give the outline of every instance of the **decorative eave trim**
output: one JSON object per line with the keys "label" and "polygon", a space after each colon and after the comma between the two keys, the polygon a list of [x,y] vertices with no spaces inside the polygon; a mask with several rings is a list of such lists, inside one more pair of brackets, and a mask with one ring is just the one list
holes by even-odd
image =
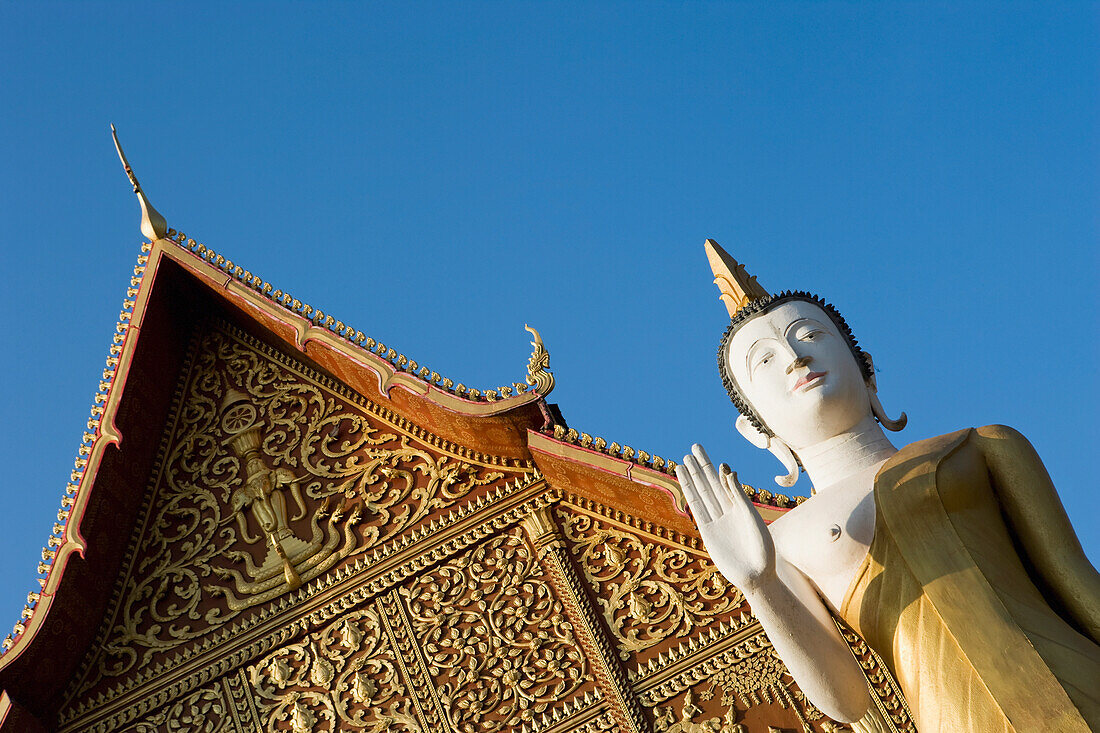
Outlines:
{"label": "decorative eave trim", "polygon": [[[609,444],[605,439],[556,424],[551,432],[528,431],[529,446],[533,452],[552,455],[626,478],[631,481],[660,489],[670,498],[676,512],[685,517],[689,516],[685,499],[675,475],[676,462],[613,442]],[[763,518],[769,523],[807,499],[801,496],[791,497],[744,485],[745,491]]]}
{"label": "decorative eave trim", "polygon": [[553,390],[554,380],[548,369],[549,356],[537,331],[529,326],[524,327],[533,334],[533,349],[524,381],[486,390],[473,389],[443,376],[326,313],[307,304],[182,233],[169,228],[167,239],[157,240],[156,245],[166,248],[170,245],[191,255],[206,266],[226,275],[225,288],[254,308],[294,328],[297,347],[303,350],[308,342],[315,341],[341,352],[349,359],[377,373],[380,391],[387,396],[393,387],[398,386],[456,412],[479,416],[496,415],[547,396]]}
{"label": "decorative eave trim", "polygon": [[107,446],[120,444],[122,437],[114,422],[137,339],[130,337],[139,331],[140,316],[148,301],[149,288],[142,287],[153,244],[144,242],[138,257],[108,351],[104,369],[78,449],[73,469],[61,500],[61,505],[38,567],[40,589],[29,593],[19,621],[14,626],[13,631],[0,644],[0,669],[13,662],[30,644],[44,622],[59,586],[70,555],[77,553],[83,558],[87,543],[79,531],[80,521],[87,507],[89,494],[87,487],[93,484]]}
{"label": "decorative eave trim", "polygon": [[224,277],[223,287],[239,302],[293,328],[298,348],[304,351],[307,343],[316,341],[377,375],[380,392],[388,398],[391,389],[397,386],[453,412],[478,417],[495,416],[543,399],[553,389],[553,375],[548,371],[549,357],[536,330],[526,327],[535,337],[525,381],[493,390],[470,389],[424,367],[358,331],[300,301],[192,239],[169,228],[168,237],[142,243],[109,347],[109,353],[57,516],[38,566],[38,589],[30,591],[18,622],[0,644],[0,670],[12,663],[27,649],[43,624],[54,599],[70,555],[77,552],[82,558],[88,546],[79,528],[90,497],[87,488],[93,484],[106,448],[121,443],[122,436],[114,421],[137,344],[141,324],[156,275],[146,278],[147,269],[155,273],[164,256],[209,279]]}
{"label": "decorative eave trim", "polygon": [[601,438],[594,439],[585,433],[555,425],[553,435],[528,430],[528,446],[533,453],[551,455],[624,478],[629,481],[653,487],[664,493],[678,514],[688,516],[686,503],[678,483],[668,472],[675,468],[675,463],[641,451],[636,456],[633,448],[622,448],[616,442],[609,445]]}

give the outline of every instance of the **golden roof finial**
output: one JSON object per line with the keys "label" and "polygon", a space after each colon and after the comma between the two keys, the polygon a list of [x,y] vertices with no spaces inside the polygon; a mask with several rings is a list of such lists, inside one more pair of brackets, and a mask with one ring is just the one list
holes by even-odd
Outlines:
{"label": "golden roof finial", "polygon": [[720,292],[720,298],[725,304],[731,318],[740,310],[751,302],[769,296],[768,292],[758,283],[756,277],[748,275],[744,266],[735,261],[718,243],[711,239],[706,239],[704,247]]}
{"label": "golden roof finial", "polygon": [[526,379],[527,384],[533,386],[538,394],[545,396],[553,389],[555,382],[553,374],[549,370],[549,352],[545,347],[538,331],[525,323],[525,329],[532,334],[534,339],[531,343],[534,349],[528,364],[528,375]]}
{"label": "golden roof finial", "polygon": [[168,229],[166,220],[150,203],[141,188],[121,148],[115,127],[112,122],[111,129],[115,146],[126,173],[133,187],[134,192],[138,197],[142,212],[141,231],[151,242],[165,237]]}

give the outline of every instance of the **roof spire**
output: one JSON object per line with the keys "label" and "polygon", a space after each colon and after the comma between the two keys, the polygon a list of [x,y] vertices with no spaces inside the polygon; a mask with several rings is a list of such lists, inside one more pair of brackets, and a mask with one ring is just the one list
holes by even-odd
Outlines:
{"label": "roof spire", "polygon": [[112,122],[111,129],[115,146],[126,173],[138,198],[142,211],[141,231],[151,242],[165,237],[168,229],[166,220],[152,205],[141,188],[139,183],[121,148],[115,127]]}

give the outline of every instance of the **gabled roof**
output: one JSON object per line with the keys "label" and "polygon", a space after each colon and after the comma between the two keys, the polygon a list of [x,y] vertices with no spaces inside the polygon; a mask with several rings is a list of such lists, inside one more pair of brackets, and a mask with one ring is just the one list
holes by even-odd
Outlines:
{"label": "gabled roof", "polygon": [[[106,362],[57,518],[38,567],[40,588],[30,592],[20,620],[0,648],[0,730],[42,730],[56,718],[62,691],[77,671],[113,598],[149,488],[148,478],[157,468],[162,433],[178,407],[177,383],[200,325],[214,321],[228,324],[363,397],[387,423],[446,452],[536,480],[569,487],[578,502],[627,509],[661,534],[670,532],[700,551],[702,547],[674,476],[675,462],[568,428],[556,407],[544,401],[554,386],[548,354],[537,331],[531,328],[533,350],[521,381],[491,389],[475,389],[447,378],[327,313],[301,301],[201,243],[171,229],[147,199],[115,138],[115,145],[142,209],[142,231],[150,240],[142,245],[112,337]],[[754,489],[753,500],[768,522],[797,502]]]}
{"label": "gabled roof", "polygon": [[[51,710],[52,699],[75,671],[81,651],[90,644],[110,597],[156,456],[160,431],[170,412],[177,375],[195,325],[213,315],[296,357],[383,407],[392,420],[413,430],[429,425],[436,438],[462,450],[544,473],[547,479],[584,487],[593,500],[644,508],[652,520],[688,536],[697,537],[673,475],[675,463],[567,428],[555,407],[544,400],[553,386],[548,354],[534,329],[533,352],[521,381],[494,389],[471,389],[419,364],[331,315],[302,302],[193,239],[169,229],[166,236],[142,246],[111,341],[106,366],[82,438],[67,491],[39,567],[41,588],[33,593],[0,658],[0,723],[17,720],[21,703],[37,713]],[[764,492],[756,497],[766,519],[773,519],[783,509]]]}
{"label": "gabled roof", "polygon": [[[215,310],[272,344],[298,352],[309,363],[367,397],[389,406],[396,419],[432,425],[439,438],[529,465],[526,432],[554,422],[543,399],[553,386],[547,354],[536,331],[528,372],[512,386],[478,390],[446,378],[284,292],[185,235],[171,232],[170,236],[142,245],[111,340],[104,369],[61,507],[38,568],[40,588],[31,592],[20,620],[4,642],[0,662],[0,685],[20,700],[48,696],[50,688],[63,684],[71,670],[65,668],[65,650],[88,643],[110,591],[154,454],[161,422],[167,413],[179,365],[194,323]],[[0,721],[11,698],[0,699]]]}

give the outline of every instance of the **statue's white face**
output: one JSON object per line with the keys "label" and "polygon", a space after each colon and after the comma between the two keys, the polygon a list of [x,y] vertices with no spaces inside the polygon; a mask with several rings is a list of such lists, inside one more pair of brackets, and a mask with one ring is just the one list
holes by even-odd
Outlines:
{"label": "statue's white face", "polygon": [[862,372],[845,340],[826,313],[815,305],[802,301],[790,301],[751,319],[741,326],[728,344],[727,365],[736,384],[769,429],[795,451],[846,432],[871,415],[871,406]]}

